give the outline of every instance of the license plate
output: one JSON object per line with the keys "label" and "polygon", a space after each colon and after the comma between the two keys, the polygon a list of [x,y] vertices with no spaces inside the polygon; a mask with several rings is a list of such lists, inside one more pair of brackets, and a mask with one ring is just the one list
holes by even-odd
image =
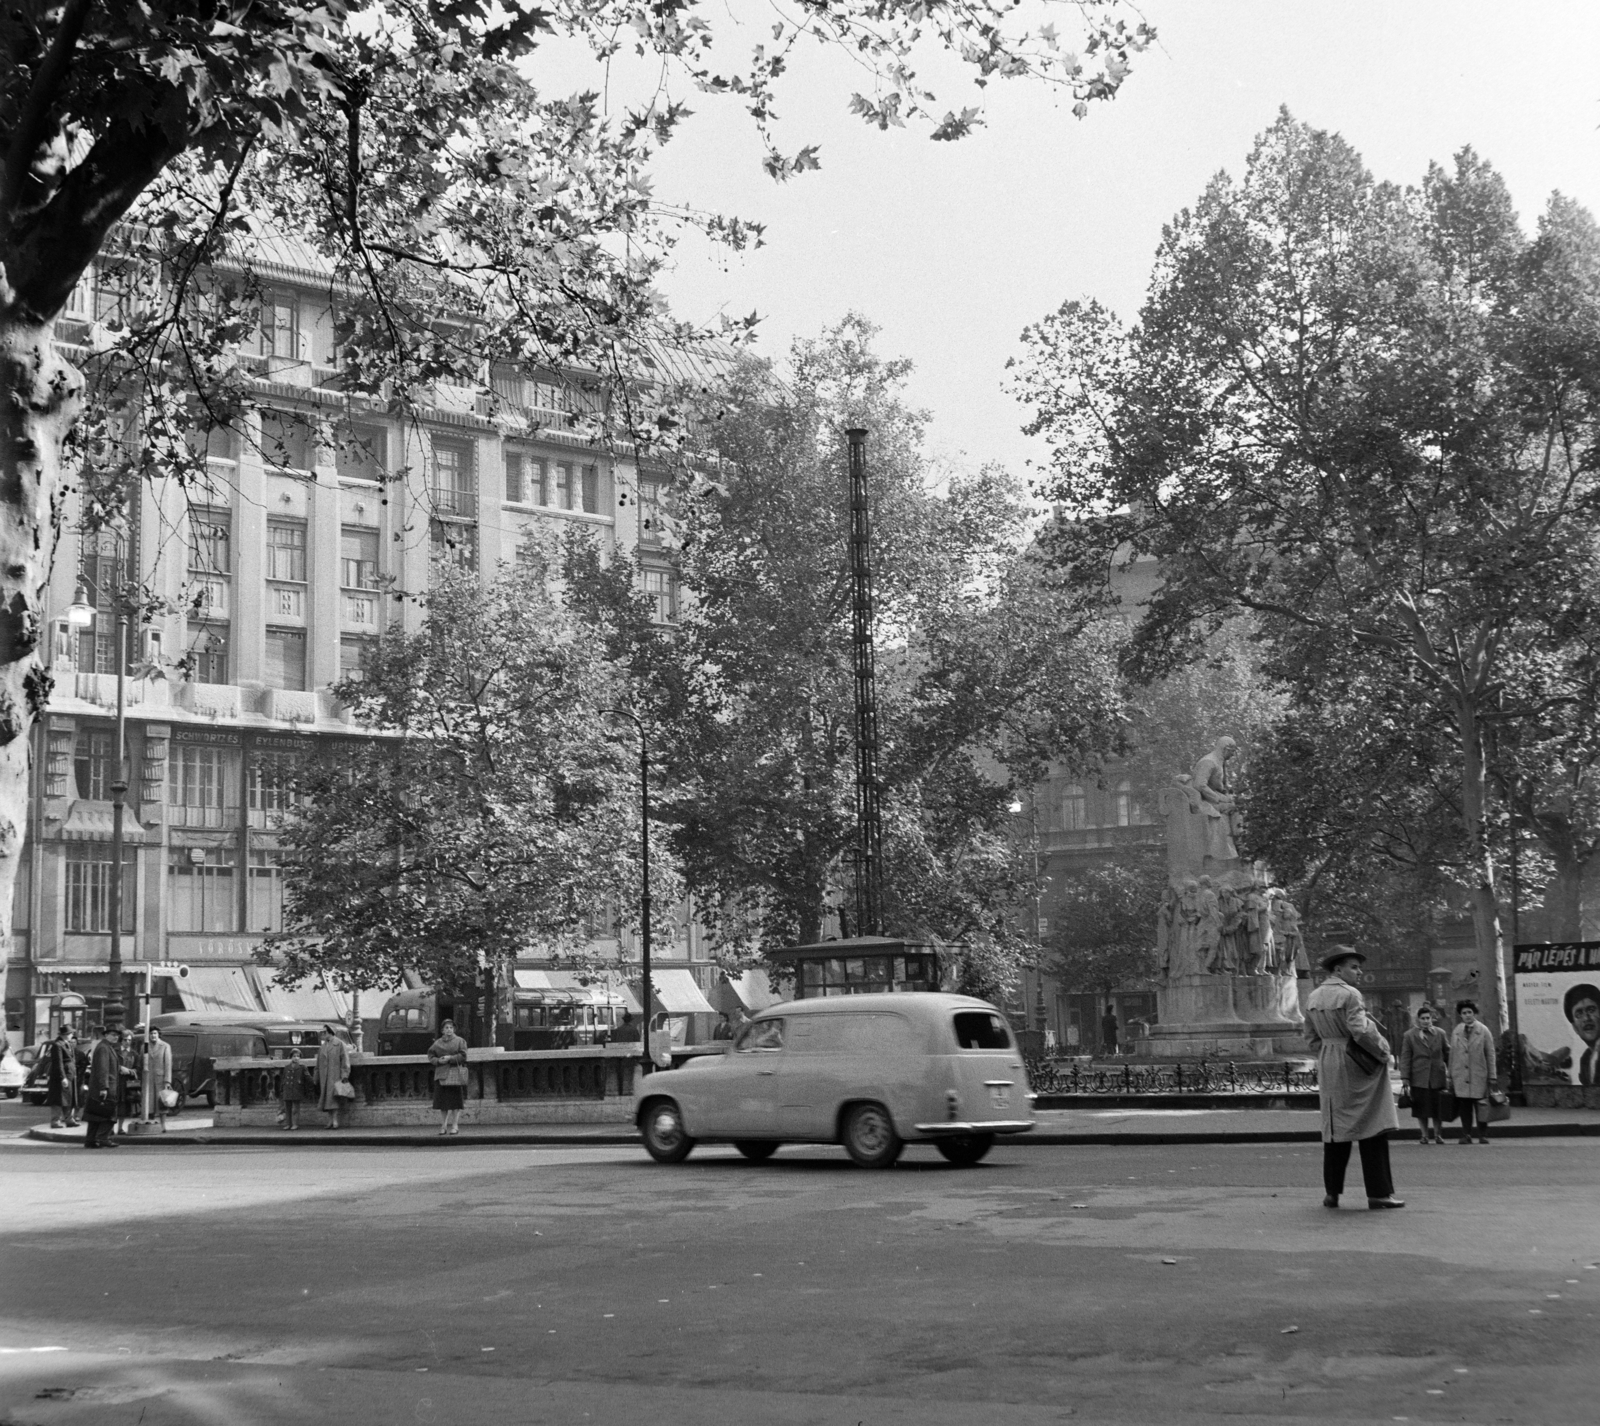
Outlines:
{"label": "license plate", "polygon": [[997,1109],[1009,1108],[1011,1087],[1007,1085],[990,1085],[991,1107]]}

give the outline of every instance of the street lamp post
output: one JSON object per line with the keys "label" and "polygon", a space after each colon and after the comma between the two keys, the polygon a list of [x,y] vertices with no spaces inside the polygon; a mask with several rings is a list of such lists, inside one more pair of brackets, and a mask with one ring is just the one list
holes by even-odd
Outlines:
{"label": "street lamp post", "polygon": [[[127,790],[126,729],[125,725],[128,606],[124,591],[119,589],[116,598],[116,707],[114,741],[114,771],[110,789],[112,794],[112,860],[108,900],[110,927],[110,945],[108,961],[108,990],[102,1013],[104,1030],[121,1029],[125,1015],[122,993],[123,968],[121,943],[122,883],[125,802]],[[85,587],[80,583],[68,612],[68,625],[80,629],[91,627],[98,613],[89,601]]]}
{"label": "street lamp post", "polygon": [[641,981],[644,1024],[642,1028],[643,1073],[648,1074],[652,1067],[650,1035],[652,1017],[651,934],[650,837],[649,755],[647,731],[644,722],[632,711],[620,708],[605,709],[611,715],[626,718],[633,723],[638,733],[640,746],[639,773],[641,808]]}

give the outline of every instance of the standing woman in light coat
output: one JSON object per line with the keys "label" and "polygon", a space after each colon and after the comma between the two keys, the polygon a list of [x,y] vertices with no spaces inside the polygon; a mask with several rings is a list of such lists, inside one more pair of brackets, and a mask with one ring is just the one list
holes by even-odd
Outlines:
{"label": "standing woman in light coat", "polygon": [[[1348,946],[1336,948],[1321,962],[1329,977],[1309,995],[1304,1030],[1319,1059],[1318,1085],[1324,1147],[1324,1207],[1337,1209],[1353,1144],[1358,1144],[1369,1209],[1396,1209],[1405,1206],[1394,1194],[1387,1133],[1399,1125],[1388,1078],[1389,1045],[1366,1012],[1360,992],[1353,986],[1365,957]],[[1363,1068],[1351,1051],[1355,1045],[1357,1055],[1376,1061],[1375,1068]]]}
{"label": "standing woman in light coat", "polygon": [[316,1059],[316,1071],[319,1093],[319,1108],[329,1115],[328,1129],[340,1129],[340,1114],[345,1102],[336,1091],[340,1083],[348,1080],[351,1067],[351,1058],[348,1045],[337,1033],[334,1026],[325,1023]]}
{"label": "standing woman in light coat", "polygon": [[[1459,1143],[1464,1146],[1472,1143],[1475,1113],[1481,1100],[1485,1100],[1494,1086],[1496,1067],[1494,1040],[1487,1027],[1478,1020],[1478,1008],[1472,1000],[1461,1000],[1456,1005],[1458,1023],[1451,1037],[1450,1052],[1450,1077],[1460,1113],[1462,1129]],[[1478,1144],[1488,1144],[1487,1125],[1479,1121],[1477,1125]]]}

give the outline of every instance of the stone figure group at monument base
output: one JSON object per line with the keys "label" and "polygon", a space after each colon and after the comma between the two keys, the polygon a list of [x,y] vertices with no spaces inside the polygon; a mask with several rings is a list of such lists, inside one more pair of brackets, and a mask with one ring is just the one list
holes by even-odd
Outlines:
{"label": "stone figure group at monument base", "polygon": [[1297,981],[1309,971],[1299,912],[1283,889],[1274,886],[1264,861],[1242,859],[1243,801],[1230,780],[1230,766],[1239,751],[1233,738],[1222,737],[1185,773],[1160,792],[1159,809],[1166,819],[1169,880],[1156,915],[1159,1021],[1141,1043],[1141,1052],[1158,1055],[1225,1054],[1245,1057],[1286,1053],[1303,1044]]}

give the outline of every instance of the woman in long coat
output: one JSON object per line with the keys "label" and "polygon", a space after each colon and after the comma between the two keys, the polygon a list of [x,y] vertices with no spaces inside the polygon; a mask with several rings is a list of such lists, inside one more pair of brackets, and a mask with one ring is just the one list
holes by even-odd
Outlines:
{"label": "woman in long coat", "polygon": [[[1398,1066],[1401,1083],[1408,1087],[1412,1116],[1420,1123],[1420,1143],[1443,1144],[1440,1101],[1448,1084],[1448,1037],[1436,1024],[1433,1009],[1425,1004],[1416,1011],[1416,1024],[1403,1037]],[[1429,1122],[1431,1118],[1433,1126],[1430,1137]]]}
{"label": "woman in long coat", "polygon": [[459,1134],[459,1114],[464,1105],[464,1092],[468,1074],[466,1069],[468,1045],[456,1032],[452,1021],[446,1020],[441,1023],[441,1036],[429,1046],[428,1057],[434,1068],[433,1107],[440,1112],[440,1136]]}
{"label": "woman in long coat", "polygon": [[[1496,1060],[1493,1036],[1477,1018],[1479,1010],[1473,1001],[1463,1000],[1456,1005],[1458,1023],[1451,1037],[1450,1052],[1450,1076],[1461,1118],[1461,1145],[1472,1144],[1475,1113],[1480,1101],[1486,1099],[1494,1085],[1496,1073]],[[1485,1145],[1489,1142],[1485,1124],[1480,1121],[1477,1125],[1478,1142]]]}
{"label": "woman in long coat", "polygon": [[349,1078],[351,1066],[350,1048],[331,1025],[324,1025],[322,1038],[316,1057],[316,1073],[319,1090],[319,1108],[330,1116],[328,1129],[340,1128],[340,1114],[345,1102],[336,1093],[337,1084]]}
{"label": "woman in long coat", "polygon": [[[1329,977],[1309,995],[1306,1012],[1306,1034],[1319,1058],[1319,1096],[1324,1146],[1324,1206],[1337,1209],[1353,1144],[1358,1144],[1369,1209],[1403,1208],[1405,1204],[1394,1196],[1387,1133],[1399,1125],[1388,1080],[1389,1045],[1365,1010],[1361,994],[1353,985],[1365,957],[1349,947],[1339,947],[1322,960]],[[1352,1043],[1378,1062],[1375,1069],[1365,1071],[1350,1055]]]}

